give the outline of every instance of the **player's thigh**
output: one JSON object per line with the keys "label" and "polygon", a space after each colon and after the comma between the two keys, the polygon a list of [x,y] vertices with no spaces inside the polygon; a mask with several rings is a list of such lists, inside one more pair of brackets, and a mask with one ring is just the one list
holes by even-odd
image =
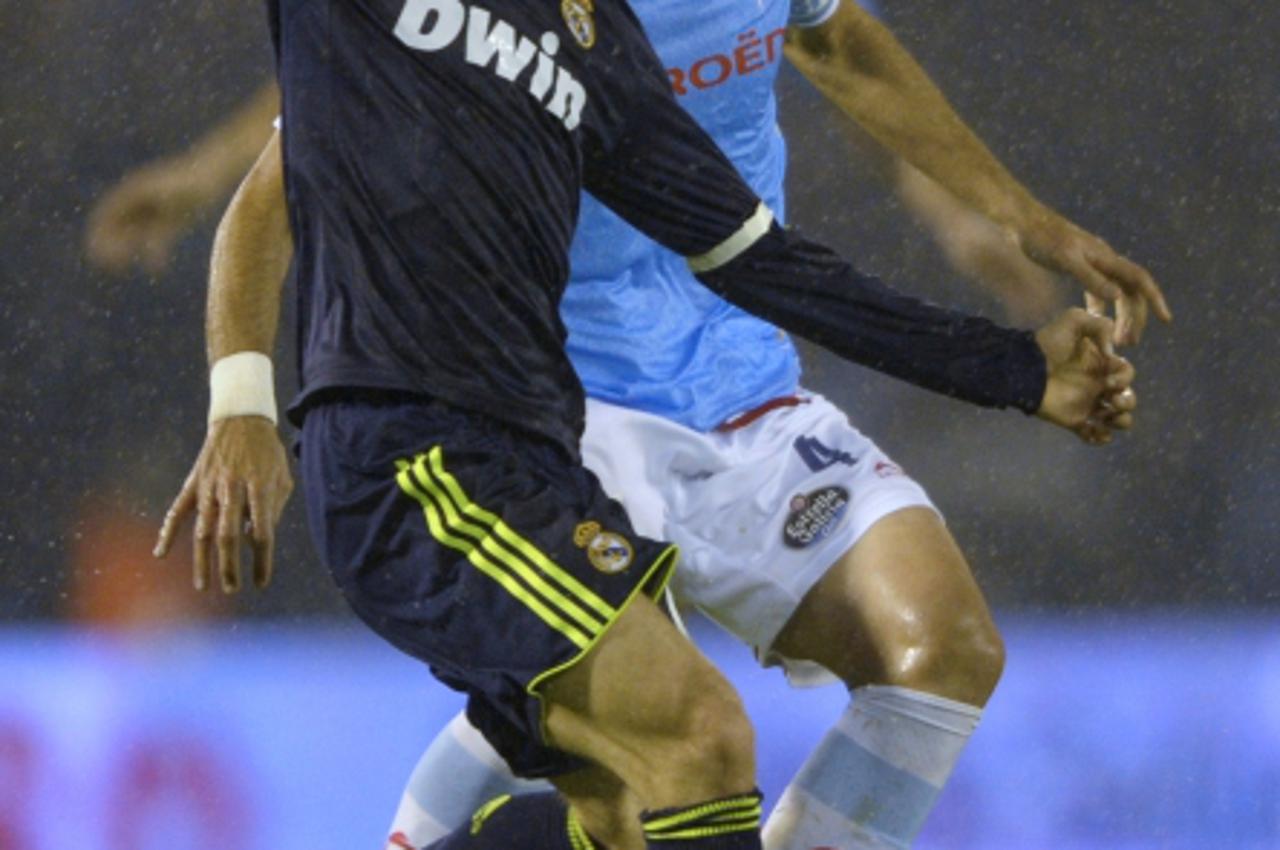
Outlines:
{"label": "player's thigh", "polygon": [[716,742],[727,742],[733,749],[734,769],[748,767],[736,761],[750,755],[751,735],[742,705],[733,687],[666,617],[657,604],[646,598],[637,598],[579,663],[548,680],[542,691],[546,703],[545,726],[549,743],[609,767],[628,781],[641,769],[649,769],[650,762],[668,765],[673,757],[683,761],[683,753],[716,748]]}
{"label": "player's thigh", "polygon": [[816,661],[852,685],[882,683],[915,686],[957,699],[980,703],[989,694],[1002,662],[1002,647],[985,599],[961,551],[939,516],[930,508],[908,507],[881,518],[833,565],[803,599],[773,645],[782,656]]}

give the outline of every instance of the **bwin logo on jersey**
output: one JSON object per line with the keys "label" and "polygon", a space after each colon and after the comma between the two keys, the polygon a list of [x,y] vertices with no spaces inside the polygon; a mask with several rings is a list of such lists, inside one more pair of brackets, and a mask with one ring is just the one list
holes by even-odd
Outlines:
{"label": "bwin logo on jersey", "polygon": [[[553,60],[560,44],[559,36],[552,32],[545,32],[537,42],[517,32],[511,24],[493,17],[489,11],[477,5],[468,5],[458,0],[407,0],[394,29],[395,36],[410,48],[427,52],[437,52],[454,44],[465,30],[465,60],[470,64],[490,70],[501,78],[525,86],[531,96],[570,130],[577,128],[587,100],[586,90],[572,74]],[[520,79],[531,66],[533,70],[524,81]]]}

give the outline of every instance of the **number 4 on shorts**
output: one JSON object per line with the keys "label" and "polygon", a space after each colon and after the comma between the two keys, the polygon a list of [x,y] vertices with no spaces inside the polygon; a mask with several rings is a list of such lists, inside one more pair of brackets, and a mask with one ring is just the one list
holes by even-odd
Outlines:
{"label": "number 4 on shorts", "polygon": [[818,438],[810,436],[799,436],[794,442],[794,447],[803,461],[812,471],[817,472],[824,470],[837,463],[841,463],[848,466],[853,466],[856,462],[855,458],[847,452],[827,447]]}

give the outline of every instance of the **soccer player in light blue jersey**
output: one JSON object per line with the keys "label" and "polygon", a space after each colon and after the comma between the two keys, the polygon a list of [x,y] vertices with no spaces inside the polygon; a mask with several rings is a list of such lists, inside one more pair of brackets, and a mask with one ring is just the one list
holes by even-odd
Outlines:
{"label": "soccer player in light blue jersey", "polygon": [[[909,848],[939,795],[1002,672],[1002,642],[969,567],[924,491],[826,400],[803,389],[795,347],[779,329],[725,302],[695,281],[684,260],[645,237],[586,195],[561,314],[569,331],[568,350],[589,396],[583,458],[642,531],[679,543],[683,559],[672,586],[679,604],[697,608],[751,646],[762,663],[782,665],[795,685],[840,679],[852,695],[848,708],[796,775],[767,822],[764,839],[769,850]],[[1013,238],[1035,273],[1066,272],[1086,285],[1131,288],[1147,273],[1035,200],[985,149],[886,29],[867,10],[840,0],[702,0],[634,0],[633,5],[664,63],[679,101],[715,138],[758,194],[781,216],[786,145],[777,125],[774,81],[784,53],[822,92],[893,152]],[[484,799],[524,788],[461,715],[429,747],[409,781],[388,847],[421,847],[461,821]],[[1121,341],[1136,340],[1146,316],[1139,299],[1123,298],[1118,310]]]}

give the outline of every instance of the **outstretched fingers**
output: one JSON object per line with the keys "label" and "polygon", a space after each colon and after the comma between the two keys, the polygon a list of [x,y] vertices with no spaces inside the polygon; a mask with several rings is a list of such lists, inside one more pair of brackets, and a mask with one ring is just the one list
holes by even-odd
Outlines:
{"label": "outstretched fingers", "polygon": [[273,424],[263,418],[245,416],[219,421],[211,430],[192,471],[165,518],[154,553],[162,558],[168,551],[179,528],[192,513],[195,517],[193,583],[198,592],[210,585],[215,562],[223,592],[234,593],[243,587],[243,550],[246,538],[252,547],[253,581],[259,587],[265,587],[271,579],[274,531],[293,486],[286,457]]}
{"label": "outstretched fingers", "polygon": [[[1115,285],[1118,295],[1114,300],[1116,321],[1115,340],[1118,345],[1132,345],[1140,341],[1152,309],[1164,321],[1172,321],[1172,314],[1157,283],[1145,268],[1107,249],[1092,252],[1088,258],[1090,266]],[[1085,296],[1090,312],[1105,312],[1105,307],[1099,303],[1094,289],[1090,287]]]}
{"label": "outstretched fingers", "polygon": [[250,486],[248,494],[249,522],[249,530],[253,552],[253,575],[255,586],[261,589],[268,585],[273,574],[274,528],[278,520],[280,511],[272,504],[269,496],[260,487]]}
{"label": "outstretched fingers", "polygon": [[210,571],[210,550],[213,544],[216,521],[215,515],[216,503],[211,489],[206,482],[201,482],[198,489],[198,498],[193,539],[193,586],[198,591],[202,591],[209,585]]}
{"label": "outstretched fingers", "polygon": [[218,505],[216,547],[221,585],[224,593],[232,593],[240,590],[242,536],[246,507],[244,486],[241,482],[224,479],[219,482],[217,493]]}
{"label": "outstretched fingers", "polygon": [[1142,266],[1116,253],[1108,251],[1091,258],[1094,265],[1103,273],[1127,293],[1140,298],[1145,306],[1149,304],[1161,320],[1167,322],[1172,321],[1173,315],[1159,286],[1152,275]]}
{"label": "outstretched fingers", "polygon": [[1061,268],[1081,283],[1087,294],[1106,302],[1116,302],[1124,296],[1124,289],[1100,270],[1094,261],[1078,249],[1067,254],[1061,262]]}
{"label": "outstretched fingers", "polygon": [[152,554],[159,559],[167,556],[177,533],[197,504],[197,487],[194,473],[186,479],[180,492],[166,513]]}

